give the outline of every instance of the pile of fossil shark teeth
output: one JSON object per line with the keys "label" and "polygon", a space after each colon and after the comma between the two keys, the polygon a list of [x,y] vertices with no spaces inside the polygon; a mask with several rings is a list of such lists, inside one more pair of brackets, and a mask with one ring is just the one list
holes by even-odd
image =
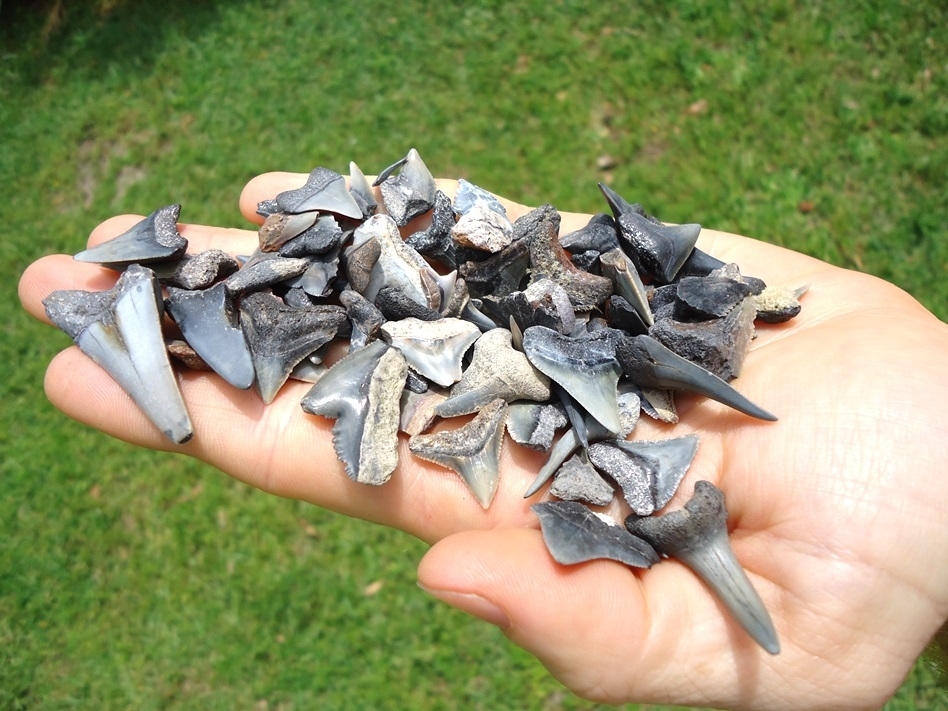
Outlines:
{"label": "pile of fossil shark teeth", "polygon": [[[162,207],[118,237],[75,256],[124,273],[108,292],[56,292],[44,301],[50,318],[122,386],[151,421],[175,443],[187,442],[193,430],[167,354],[182,363],[214,372],[234,388],[255,388],[265,403],[273,401],[291,378],[313,384],[300,403],[306,414],[333,419],[333,447],[347,475],[357,482],[382,486],[397,469],[399,433],[407,435],[410,452],[461,477],[476,503],[487,509],[499,489],[505,430],[516,443],[547,455],[524,497],[533,497],[548,485],[553,500],[533,505],[552,556],[565,565],[603,557],[646,568],[665,556],[677,557],[696,571],[761,646],[775,654],[779,647],[767,614],[727,546],[723,502],[702,482],[685,510],[657,516],[677,491],[698,449],[697,435],[657,441],[629,440],[641,415],[676,423],[674,392],[695,392],[760,420],[777,419],[729,384],[741,371],[756,322],[779,323],[797,315],[805,287],[770,286],[695,248],[700,225],[666,225],[601,184],[609,208],[572,233],[560,235],[560,215],[548,204],[511,222],[501,201],[476,185],[461,179],[454,200],[442,192],[415,149],[406,156],[380,172],[372,186],[356,163],[349,164],[349,179],[322,166],[312,171],[302,186],[258,203],[259,248],[239,261],[217,249],[190,255],[177,228],[180,205]],[[625,528],[589,506],[632,511]],[[342,342],[348,352],[328,367],[330,346]],[[708,522],[713,530],[693,532],[693,522]]]}

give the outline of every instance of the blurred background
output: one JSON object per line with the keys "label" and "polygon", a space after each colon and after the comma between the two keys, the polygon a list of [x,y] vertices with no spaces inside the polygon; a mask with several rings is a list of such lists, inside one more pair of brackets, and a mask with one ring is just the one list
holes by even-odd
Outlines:
{"label": "blurred background", "polygon": [[[182,221],[244,227],[236,201],[247,179],[270,170],[308,171],[320,165],[347,173],[349,159],[374,174],[416,146],[436,177],[462,177],[516,201],[590,213],[607,209],[595,184],[601,180],[667,222],[694,222],[767,240],[896,282],[944,319],[948,316],[948,53],[945,46],[946,6],[939,1],[830,3],[765,1],[714,5],[700,2],[344,2],[264,1],[4,0],[0,9],[0,311],[0,709],[126,708],[145,709],[590,709],[498,631],[434,602],[415,586],[415,566],[426,546],[405,535],[262,494],[186,458],[135,449],[71,422],[48,405],[41,386],[47,361],[70,340],[20,313],[15,284],[26,264],[46,253],[80,251],[94,225],[116,213],[146,214],[167,203],[182,202]],[[934,708],[944,701],[927,666],[920,661],[888,709]]]}

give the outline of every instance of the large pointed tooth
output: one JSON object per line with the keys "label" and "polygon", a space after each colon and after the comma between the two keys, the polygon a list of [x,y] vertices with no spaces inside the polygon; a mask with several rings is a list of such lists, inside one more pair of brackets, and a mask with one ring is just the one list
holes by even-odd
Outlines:
{"label": "large pointed tooth", "polygon": [[662,516],[627,520],[625,525],[632,533],[645,539],[660,553],[676,558],[693,570],[708,586],[754,640],[770,654],[779,654],[780,646],[772,621],[760,598],[736,558],[728,540],[726,522],[727,516],[723,493],[709,482],[699,480],[695,485],[695,494],[683,509]]}
{"label": "large pointed tooth", "polygon": [[674,494],[697,452],[698,440],[697,435],[688,435],[683,437],[653,441],[631,441],[609,440],[591,445],[588,450],[589,459],[596,468],[610,477],[620,486],[627,501],[637,515],[644,516],[650,515],[665,506]]}
{"label": "large pointed tooth", "polygon": [[212,369],[231,385],[240,389],[250,388],[254,380],[254,369],[251,355],[239,323],[236,311],[223,282],[205,290],[193,291],[168,287],[167,308],[178,325],[187,341]]}
{"label": "large pointed tooth", "polygon": [[617,248],[600,255],[599,259],[602,266],[603,275],[613,280],[617,293],[623,297],[636,311],[646,326],[650,326],[655,322],[649,303],[645,287],[637,270],[621,249]]}
{"label": "large pointed tooth", "polygon": [[446,318],[435,321],[422,321],[413,317],[397,321],[389,321],[381,326],[382,335],[392,345],[401,351],[410,365],[421,374],[440,385],[449,386],[461,379],[462,373],[462,358],[466,350],[480,337],[480,330],[472,323],[458,319]]}
{"label": "large pointed tooth", "polygon": [[630,203],[611,188],[602,183],[598,183],[599,188],[609,205],[615,219],[618,219],[622,214],[633,213],[644,216],[645,212],[641,205],[637,203]]}
{"label": "large pointed tooth", "polygon": [[297,213],[315,211],[330,212],[354,219],[361,219],[363,215],[361,209],[349,191],[343,176],[326,168],[318,167],[310,173],[303,187],[281,193],[276,198],[277,204],[282,211],[289,213]]}
{"label": "large pointed tooth", "polygon": [[694,391],[731,407],[750,416],[774,422],[776,417],[752,402],[717,376],[679,356],[654,339],[646,335],[620,338],[616,346],[616,357],[622,369],[632,381],[643,387]]}
{"label": "large pointed tooth", "polygon": [[73,259],[85,262],[97,263],[104,266],[121,267],[131,263],[146,264],[157,262],[173,261],[184,254],[188,244],[187,240],[178,233],[176,225],[181,209],[181,204],[173,204],[159,209],[119,236],[76,254]]}
{"label": "large pointed tooth", "polygon": [[498,398],[481,410],[473,420],[458,429],[430,434],[415,435],[409,439],[409,449],[419,457],[456,471],[467,484],[482,507],[488,508],[496,492],[500,473],[499,466],[507,407],[507,402]]}
{"label": "large pointed tooth", "polygon": [[663,283],[671,283],[693,250],[701,228],[696,224],[674,225],[661,225],[633,212],[621,214],[617,219],[621,235],[629,250],[629,255],[638,268],[639,272]]}
{"label": "large pointed tooth", "polygon": [[[427,212],[434,206],[437,189],[434,178],[416,150],[412,147],[400,167],[398,164],[380,174],[376,184],[380,184],[384,203],[387,211],[399,227],[403,227],[414,218]],[[392,169],[401,167],[397,176],[390,177]]]}
{"label": "large pointed tooth", "polygon": [[137,265],[130,265],[112,290],[99,294],[76,291],[56,291],[43,301],[50,320],[72,336],[82,351],[111,375],[159,430],[175,443],[185,443],[193,434],[192,426],[173,371],[169,362],[161,330],[163,308],[158,281],[151,270]]}
{"label": "large pointed tooth", "polygon": [[306,413],[337,419],[333,429],[333,443],[337,455],[343,463],[350,478],[361,483],[380,485],[389,479],[397,464],[399,413],[399,400],[407,373],[407,364],[399,352],[380,341],[373,341],[365,347],[346,356],[335,364],[310,390],[300,403]]}
{"label": "large pointed tooth", "polygon": [[609,329],[601,329],[581,338],[566,337],[551,329],[540,326],[535,326],[525,330],[523,338],[524,351],[534,366],[558,383],[603,426],[614,433],[619,433],[621,426],[617,401],[617,385],[619,370],[615,357],[616,332]]}

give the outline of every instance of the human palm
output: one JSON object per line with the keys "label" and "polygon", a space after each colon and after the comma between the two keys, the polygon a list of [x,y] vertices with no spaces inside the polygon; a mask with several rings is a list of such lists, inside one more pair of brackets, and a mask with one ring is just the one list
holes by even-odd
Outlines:
{"label": "human palm", "polygon": [[[948,481],[941,470],[948,459],[948,328],[902,291],[886,282],[744,237],[704,229],[698,246],[772,285],[810,286],[801,315],[784,325],[761,325],[735,388],[780,418],[776,423],[760,422],[701,397],[679,397],[679,425],[641,421],[633,435],[637,439],[667,438],[693,432],[701,437],[698,453],[670,509],[684,504],[698,479],[713,481],[726,494],[733,548],[773,618],[783,651],[774,658],[759,650],[690,571],[673,560],[644,571],[602,560],[565,568],[550,559],[524,494],[544,456],[512,444],[504,449],[499,490],[489,510],[482,510],[457,475],[412,456],[403,439],[397,472],[384,487],[370,487],[350,481],[331,449],[331,421],[304,414],[298,403],[310,386],[290,381],[269,407],[252,391],[237,391],[212,374],[184,372],[179,379],[194,424],[195,438],[184,446],[172,446],[142,415],[115,382],[73,346],[57,355],[47,371],[46,394],[66,414],[112,435],[147,447],[182,451],[258,488],[408,531],[434,545],[419,565],[419,580],[426,589],[450,603],[497,624],[578,694],[605,702],[638,701],[751,708],[873,708],[894,691],[931,636],[948,616]],[[45,321],[42,299],[55,289],[102,290],[114,285],[115,273],[56,254],[30,265],[20,284],[21,299],[29,312]],[[251,252],[257,232],[181,225],[192,252],[216,246],[234,254]],[[256,202],[301,184],[306,176],[272,173],[252,180],[241,197],[242,212],[252,220]],[[103,223],[90,237],[90,245],[118,235],[140,218],[122,216]],[[563,233],[585,224],[586,216],[563,214]],[[513,220],[528,208],[507,202]],[[441,180],[438,185],[451,195],[455,183]]]}

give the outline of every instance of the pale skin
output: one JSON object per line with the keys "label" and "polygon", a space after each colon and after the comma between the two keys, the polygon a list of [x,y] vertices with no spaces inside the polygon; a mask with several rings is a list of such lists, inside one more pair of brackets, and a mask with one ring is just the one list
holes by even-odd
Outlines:
{"label": "pale skin", "polygon": [[[696,432],[702,440],[695,460],[669,510],[682,506],[698,479],[707,479],[725,491],[734,550],[773,618],[783,651],[772,658],[745,635],[693,574],[673,560],[642,571],[604,560],[564,568],[550,559],[529,506],[544,497],[522,498],[544,457],[508,442],[504,450],[500,488],[490,509],[483,511],[455,474],[412,457],[402,439],[398,467],[390,482],[378,488],[353,483],[333,456],[330,420],[303,414],[299,402],[310,386],[290,381],[269,407],[253,391],[238,391],[207,373],[181,372],[180,380],[196,436],[183,447],[170,444],[109,377],[75,347],[68,347],[51,362],[44,382],[48,398],[67,415],[116,437],[146,447],[187,453],[256,488],[404,530],[432,544],[417,570],[421,587],[451,604],[499,626],[511,640],[538,657],[558,679],[582,697],[609,703],[630,701],[754,709],[877,709],[893,694],[927,643],[948,617],[948,480],[943,471],[948,458],[948,328],[905,292],[884,281],[752,239],[704,229],[698,247],[773,285],[810,285],[801,315],[785,325],[760,325],[742,374],[732,385],[780,419],[775,423],[759,422],[702,397],[679,398],[680,424],[662,425],[642,419],[633,437],[652,440]],[[104,290],[115,284],[115,272],[54,254],[32,264],[22,276],[19,293],[25,309],[45,321],[42,299],[56,289]],[[180,225],[193,253],[215,246],[235,254],[249,253],[257,243],[256,231]],[[240,198],[241,213],[254,223],[256,202],[303,184],[305,175],[273,172],[250,181]],[[105,221],[90,235],[90,246],[120,234],[141,217],[125,215]],[[562,233],[585,225],[588,215],[563,214]],[[507,202],[511,219],[529,209]],[[438,183],[451,196],[456,186],[451,180]]]}

